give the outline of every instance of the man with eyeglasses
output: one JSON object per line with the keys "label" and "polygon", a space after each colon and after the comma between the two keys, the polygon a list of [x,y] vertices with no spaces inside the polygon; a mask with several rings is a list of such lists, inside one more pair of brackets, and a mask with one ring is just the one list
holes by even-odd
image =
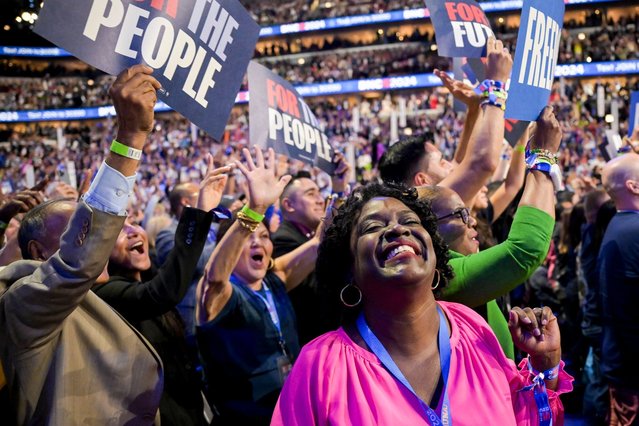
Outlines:
{"label": "man with eyeglasses", "polygon": [[[451,259],[450,263],[456,276],[444,290],[443,299],[464,304],[473,308],[484,317],[492,328],[507,356],[514,359],[514,348],[506,320],[494,299],[508,292],[528,278],[542,263],[548,251],[554,225],[554,211],[555,199],[553,183],[550,174],[543,170],[531,169],[526,179],[526,184],[507,241],[480,252],[475,220],[470,214],[461,197],[452,189],[440,187],[418,187],[420,197],[430,200],[437,219],[439,233],[449,246]],[[546,108],[537,122],[537,131],[531,142],[531,147],[554,153],[558,150],[561,139],[561,132],[559,125],[550,108]]]}

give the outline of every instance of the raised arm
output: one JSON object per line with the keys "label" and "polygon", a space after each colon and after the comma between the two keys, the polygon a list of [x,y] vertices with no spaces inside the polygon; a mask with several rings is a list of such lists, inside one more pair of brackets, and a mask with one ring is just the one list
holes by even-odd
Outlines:
{"label": "raised arm", "polygon": [[[484,304],[509,291],[529,277],[544,260],[548,250],[554,225],[554,207],[555,199],[553,183],[547,173],[534,170],[526,178],[526,186],[507,240],[499,245],[469,256],[453,256],[450,263],[455,273],[455,277],[444,290],[443,299],[460,303],[473,307]],[[531,149],[544,149],[552,153],[557,153],[561,139],[561,129],[550,107],[545,107],[537,123],[537,130],[531,144]]]}
{"label": "raised arm", "polygon": [[518,141],[513,150],[506,178],[503,184],[499,186],[495,192],[490,198],[493,208],[493,222],[498,219],[512,201],[513,201],[523,185],[525,180],[526,169],[525,164],[525,149],[529,135],[528,128]]}
{"label": "raised arm", "polygon": [[462,81],[453,79],[449,74],[436,68],[433,73],[440,78],[445,87],[449,90],[453,97],[466,105],[467,109],[463,129],[454,156],[454,161],[457,165],[461,163],[466,153],[471,136],[480,113],[480,109],[481,97],[474,90],[471,86]]}
{"label": "raised arm", "polygon": [[[475,196],[492,175],[497,165],[504,133],[504,112],[500,107],[484,104],[480,109],[476,124],[468,145],[467,151],[462,160],[453,170],[439,185],[450,188],[457,192],[467,206],[471,206]],[[501,41],[490,38],[487,44],[487,62],[486,79],[504,82],[509,78],[512,66],[512,57],[503,46]]]}
{"label": "raised arm", "polygon": [[[111,152],[102,166],[85,197],[85,202],[80,202],[61,240],[60,249],[42,264],[31,262],[17,262],[1,271],[0,282],[4,284],[13,276],[24,277],[10,287],[0,298],[2,315],[6,320],[3,324],[18,347],[30,347],[50,341],[52,335],[60,330],[60,325],[77,307],[103,270],[126,215],[125,208],[133,183],[139,160]],[[127,147],[137,150],[141,150],[152,127],[157,90],[161,85],[150,75],[153,69],[139,64],[119,74],[110,91],[118,117],[118,129],[117,140]],[[28,276],[24,271],[33,272]]]}
{"label": "raised arm", "polygon": [[[198,284],[197,292],[196,321],[200,324],[214,319],[231,297],[232,289],[230,282],[230,276],[236,266],[245,244],[253,232],[235,221],[217,245],[208,262],[203,276]],[[248,208],[259,214],[264,214],[267,208],[276,201],[291,178],[289,175],[277,179],[275,163],[275,152],[270,148],[267,162],[264,158],[261,149],[256,146],[256,161],[254,162],[248,149],[243,150],[247,162],[246,166],[237,161],[236,165],[247,179],[249,191],[249,197]]]}

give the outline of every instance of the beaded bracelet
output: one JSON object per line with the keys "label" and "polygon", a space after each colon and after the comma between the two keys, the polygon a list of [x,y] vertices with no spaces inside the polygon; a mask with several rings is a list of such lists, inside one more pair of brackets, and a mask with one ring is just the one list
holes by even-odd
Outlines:
{"label": "beaded bracelet", "polygon": [[261,222],[257,221],[255,221],[249,217],[244,213],[240,210],[236,215],[238,223],[244,228],[248,230],[252,233],[256,231],[259,226]]}

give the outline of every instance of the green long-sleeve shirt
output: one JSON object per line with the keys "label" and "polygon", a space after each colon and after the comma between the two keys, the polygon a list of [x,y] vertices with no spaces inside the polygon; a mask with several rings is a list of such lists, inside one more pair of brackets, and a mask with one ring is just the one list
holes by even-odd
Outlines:
{"label": "green long-sleeve shirt", "polygon": [[541,210],[528,206],[521,206],[517,209],[507,240],[500,244],[475,254],[465,256],[450,250],[451,259],[450,264],[454,271],[455,277],[444,289],[442,299],[463,304],[474,308],[485,304],[487,309],[487,321],[496,335],[508,358],[514,358],[514,349],[512,340],[507,326],[507,322],[494,299],[507,293],[527,279],[543,262],[549,249],[555,219]]}

